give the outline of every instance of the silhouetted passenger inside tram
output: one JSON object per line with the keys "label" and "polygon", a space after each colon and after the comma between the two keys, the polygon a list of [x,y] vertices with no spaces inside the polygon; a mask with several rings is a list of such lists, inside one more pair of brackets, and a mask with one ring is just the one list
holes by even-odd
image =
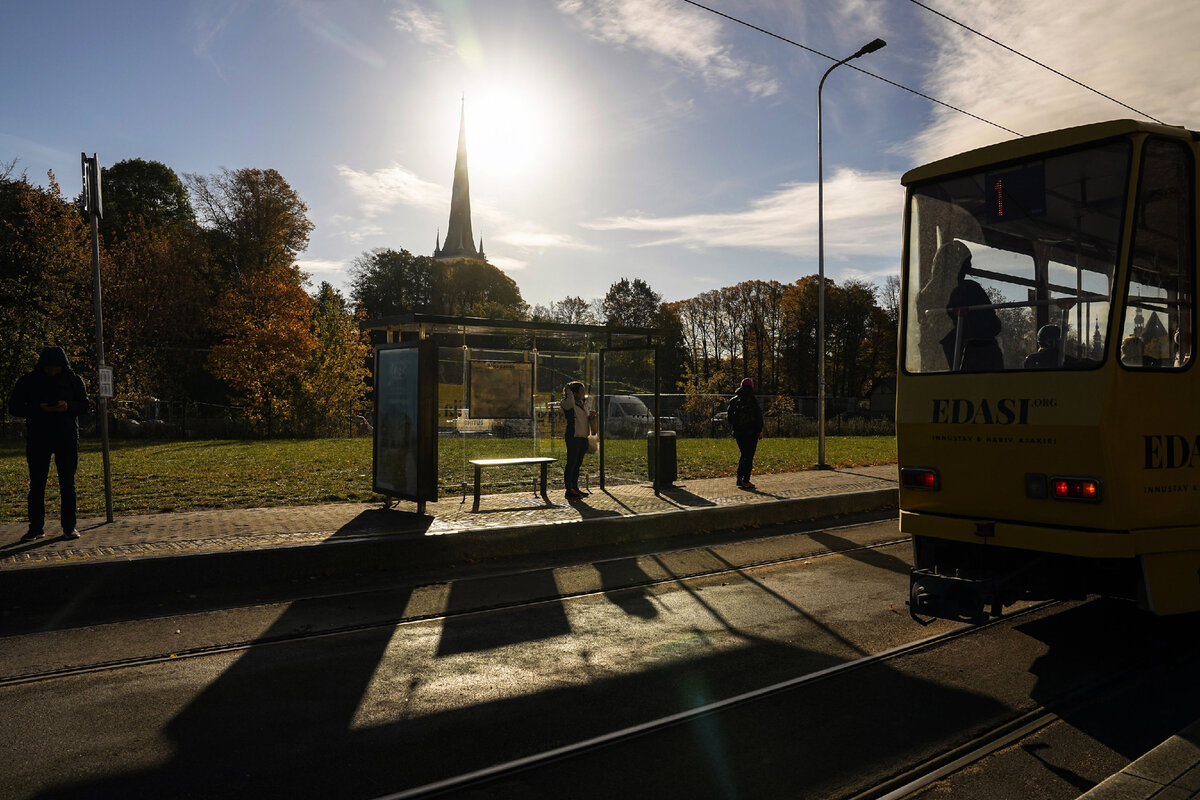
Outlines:
{"label": "silhouetted passenger inside tram", "polygon": [[1038,350],[1028,355],[1024,362],[1024,367],[1028,369],[1046,369],[1059,367],[1061,361],[1060,338],[1058,326],[1052,324],[1041,327],[1037,333]]}
{"label": "silhouetted passenger inside tram", "polygon": [[966,277],[971,265],[971,253],[964,243],[954,240],[942,246],[934,257],[934,276],[922,291],[918,306],[931,305],[931,294],[938,289],[945,290],[949,275],[954,275],[956,281],[943,305],[950,320],[949,330],[939,340],[948,368],[964,371],[991,371],[1004,369],[1003,353],[996,340],[1002,328],[1001,321],[992,306],[992,301],[979,283]]}
{"label": "silhouetted passenger inside tram", "polygon": [[1160,366],[1158,359],[1144,355],[1144,342],[1139,336],[1129,335],[1121,342],[1121,361],[1123,365],[1130,367],[1143,367],[1154,368]]}
{"label": "silhouetted passenger inside tram", "polygon": [[1182,330],[1176,330],[1172,338],[1174,349],[1174,367],[1178,368],[1186,365],[1190,359],[1190,343],[1187,337],[1182,335]]}

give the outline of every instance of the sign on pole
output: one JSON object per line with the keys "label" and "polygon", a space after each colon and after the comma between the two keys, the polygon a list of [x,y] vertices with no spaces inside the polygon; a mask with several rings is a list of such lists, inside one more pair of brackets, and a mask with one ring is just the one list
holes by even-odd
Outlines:
{"label": "sign on pole", "polygon": [[113,373],[111,368],[105,367],[99,367],[99,396],[105,398],[110,399],[114,397],[113,388]]}

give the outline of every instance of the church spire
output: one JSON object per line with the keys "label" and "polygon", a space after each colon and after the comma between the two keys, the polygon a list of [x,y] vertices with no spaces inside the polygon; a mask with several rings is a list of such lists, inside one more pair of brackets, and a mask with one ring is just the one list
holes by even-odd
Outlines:
{"label": "church spire", "polygon": [[472,233],[465,128],[465,96],[463,97],[460,115],[460,128],[456,161],[453,182],[450,215],[446,239],[439,248],[435,248],[434,257],[441,260],[482,259],[482,254],[475,246]]}

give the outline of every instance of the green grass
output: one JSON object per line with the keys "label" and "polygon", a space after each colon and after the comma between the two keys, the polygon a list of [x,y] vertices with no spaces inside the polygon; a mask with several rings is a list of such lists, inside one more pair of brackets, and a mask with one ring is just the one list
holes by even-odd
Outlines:
{"label": "green grass", "polygon": [[[372,443],[369,438],[306,440],[149,442],[143,441],[113,441],[110,450],[114,514],[127,515],[191,509],[260,507],[383,500],[372,491]],[[543,455],[566,458],[562,439],[540,440],[536,453],[531,439],[467,438],[439,441],[440,492],[455,496],[474,481],[469,459]],[[679,479],[733,476],[739,454],[732,438],[706,439],[679,438],[677,445]],[[0,524],[25,520],[25,495],[28,484],[23,443],[0,442]],[[837,468],[895,462],[894,436],[853,436],[826,438],[826,461]],[[756,474],[808,470],[817,460],[816,438],[765,438],[760,443],[755,462]],[[77,478],[80,517],[104,515],[103,467],[100,442],[85,439]],[[646,480],[646,440],[619,440],[606,443],[605,464],[609,481]],[[534,474],[532,470],[516,468],[485,471],[485,493],[529,487]],[[48,495],[48,517],[57,514],[56,476],[52,466]],[[585,471],[594,476],[598,473],[598,456],[591,455],[585,462]],[[551,482],[561,482],[561,468],[550,467]]]}

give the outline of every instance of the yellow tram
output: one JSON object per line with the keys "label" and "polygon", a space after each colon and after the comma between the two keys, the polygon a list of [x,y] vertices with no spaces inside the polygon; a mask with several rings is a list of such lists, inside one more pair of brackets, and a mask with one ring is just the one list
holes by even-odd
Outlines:
{"label": "yellow tram", "polygon": [[913,615],[977,620],[1019,600],[1080,597],[1094,593],[1128,598],[1157,615],[1200,610],[1200,371],[1193,366],[1195,327],[1197,134],[1184,129],[1124,120],[1066,129],[989,146],[914,169],[905,175],[906,203],[897,412],[901,530],[913,537],[915,565],[910,578]]}

